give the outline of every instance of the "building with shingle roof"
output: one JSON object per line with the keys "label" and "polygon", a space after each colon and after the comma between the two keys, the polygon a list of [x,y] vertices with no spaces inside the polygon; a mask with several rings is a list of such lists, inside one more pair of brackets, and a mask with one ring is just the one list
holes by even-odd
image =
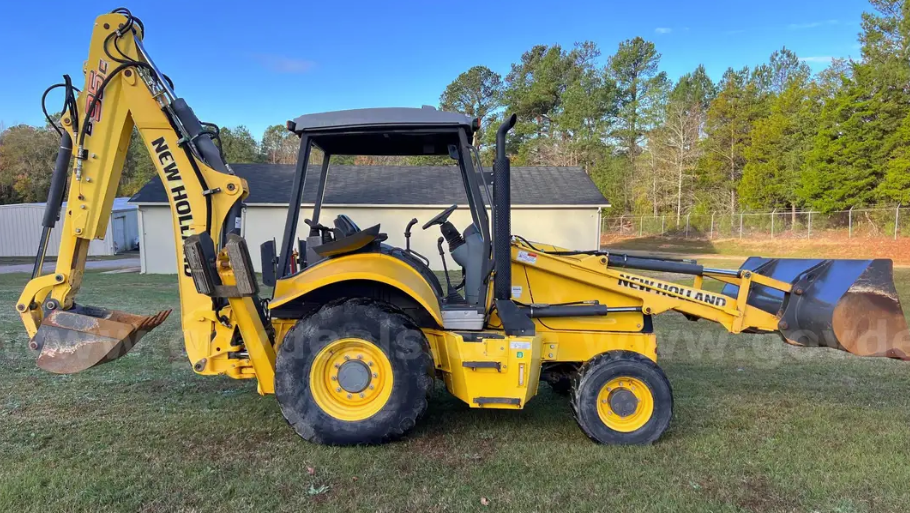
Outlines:
{"label": "building with shingle roof", "polygon": [[[456,166],[371,166],[330,165],[321,220],[328,225],[338,214],[346,214],[363,228],[379,223],[390,244],[403,247],[405,243],[403,232],[409,220],[416,217],[421,224],[452,204],[460,206],[450,219],[461,231],[471,223],[461,176]],[[542,241],[573,249],[593,249],[599,242],[601,211],[610,204],[581,167],[511,167],[512,232],[532,240]],[[294,165],[258,164],[231,164],[235,173],[248,181],[250,191],[243,217],[243,232],[255,257],[258,245],[273,238],[280,239],[294,174]],[[139,207],[142,271],[149,273],[176,273],[172,219],[168,205],[168,197],[160,179],[156,177],[129,200]],[[442,268],[436,245],[438,229],[423,231],[416,227],[412,231],[411,247],[430,258],[433,269]],[[308,228],[302,221],[309,216],[316,197],[319,166],[311,166],[307,174],[298,236],[305,238]],[[253,258],[258,272],[260,262]]]}

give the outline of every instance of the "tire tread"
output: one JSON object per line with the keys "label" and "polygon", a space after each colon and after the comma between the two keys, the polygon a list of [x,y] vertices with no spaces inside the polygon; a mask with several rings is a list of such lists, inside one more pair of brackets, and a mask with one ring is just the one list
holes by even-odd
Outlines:
{"label": "tire tread", "polygon": [[[422,360],[423,367],[427,369],[426,375],[417,380],[417,385],[423,392],[419,401],[415,401],[410,407],[399,412],[397,418],[387,423],[386,431],[382,434],[356,443],[367,445],[379,444],[399,439],[407,433],[426,412],[428,405],[428,398],[432,390],[434,379],[433,371],[435,367],[428,345],[424,339],[418,359]],[[287,333],[282,347],[289,342],[293,344],[296,331],[302,329],[312,322],[321,323],[329,322],[338,309],[354,307],[378,309],[391,320],[406,330],[419,330],[414,321],[394,305],[369,298],[355,297],[357,298],[341,298],[328,303],[311,315],[297,322]],[[284,408],[280,408],[283,416],[299,436],[310,442],[322,444],[334,444],[331,440],[327,440],[311,425],[302,418],[290,418]]]}

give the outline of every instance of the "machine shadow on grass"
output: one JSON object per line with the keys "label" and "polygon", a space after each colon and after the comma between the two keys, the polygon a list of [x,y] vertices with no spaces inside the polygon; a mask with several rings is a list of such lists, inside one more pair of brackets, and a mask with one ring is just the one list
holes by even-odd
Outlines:
{"label": "machine shadow on grass", "polygon": [[654,256],[664,256],[668,254],[709,255],[716,255],[721,253],[706,234],[690,233],[689,237],[679,236],[652,236],[620,238],[615,236],[603,235],[601,249],[606,251],[629,254],[631,256],[649,257]]}

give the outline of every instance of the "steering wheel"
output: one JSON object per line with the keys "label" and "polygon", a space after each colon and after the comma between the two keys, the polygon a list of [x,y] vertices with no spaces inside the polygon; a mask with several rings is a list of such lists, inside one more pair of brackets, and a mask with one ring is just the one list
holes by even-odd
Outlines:
{"label": "steering wheel", "polygon": [[453,205],[447,208],[443,211],[431,219],[422,226],[422,229],[425,230],[434,225],[441,225],[445,223],[450,215],[457,209],[457,205],[453,203]]}

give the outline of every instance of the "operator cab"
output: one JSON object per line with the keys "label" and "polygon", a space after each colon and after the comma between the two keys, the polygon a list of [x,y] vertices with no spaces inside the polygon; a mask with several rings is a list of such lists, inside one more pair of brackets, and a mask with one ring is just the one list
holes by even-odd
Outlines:
{"label": "operator cab", "polygon": [[[276,248],[274,241],[262,244],[263,278],[267,285],[307,270],[327,260],[357,253],[377,252],[399,259],[418,271],[431,286],[438,298],[446,327],[452,329],[479,329],[483,326],[488,283],[493,266],[490,226],[482,190],[490,197],[488,182],[470,143],[480,123],[463,114],[438,111],[432,107],[363,109],[303,115],[287,123],[287,128],[300,137],[300,147],[281,246]],[[445,287],[429,267],[429,259],[411,248],[412,229],[419,221],[414,219],[404,228],[405,248],[384,244],[388,237],[378,224],[364,229],[346,215],[339,215],[328,225],[320,220],[332,156],[339,155],[390,156],[448,156],[458,164],[472,221],[462,232],[449,219],[458,205],[448,207],[422,225],[423,231],[438,226],[441,235],[437,240],[437,249],[443,262]],[[298,222],[305,182],[314,179],[319,180],[312,218],[304,221],[309,228],[306,240],[297,240]],[[308,176],[308,167],[313,148],[319,148],[324,155],[318,176]],[[452,283],[448,272],[458,266],[462,271],[461,283]]]}

